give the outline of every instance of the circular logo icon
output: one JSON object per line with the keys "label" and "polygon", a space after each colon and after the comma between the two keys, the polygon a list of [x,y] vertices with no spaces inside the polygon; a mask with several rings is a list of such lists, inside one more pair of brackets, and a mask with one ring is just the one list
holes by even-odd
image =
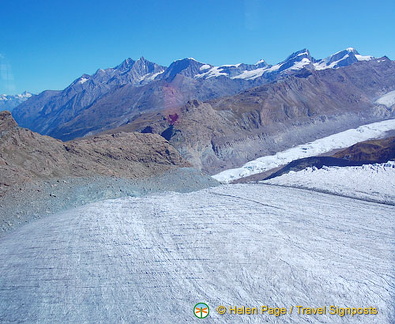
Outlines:
{"label": "circular logo icon", "polygon": [[201,319],[206,318],[209,314],[209,306],[205,303],[199,303],[194,306],[194,314],[197,318]]}

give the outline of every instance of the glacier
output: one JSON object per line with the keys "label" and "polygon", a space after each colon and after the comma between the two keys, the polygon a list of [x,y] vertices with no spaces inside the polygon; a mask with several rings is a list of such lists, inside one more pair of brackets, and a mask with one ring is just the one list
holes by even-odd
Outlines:
{"label": "glacier", "polygon": [[[170,192],[135,198],[131,197],[101,201],[45,217],[29,223],[0,238],[0,323],[192,323],[198,321],[193,312],[193,306],[202,301],[210,306],[210,313],[206,323],[395,323],[395,280],[394,265],[395,247],[394,224],[395,206],[369,201],[362,196],[358,199],[310,190],[266,184],[221,185],[191,193],[178,193]],[[339,307],[373,307],[378,309],[378,315],[312,315],[292,313],[279,316],[264,314],[251,315],[219,314],[214,310],[221,305],[228,307],[258,307],[266,305],[270,307],[320,307],[333,305]],[[358,170],[348,176],[349,181],[358,176]],[[356,191],[356,186],[347,190]]]}
{"label": "glacier", "polygon": [[388,108],[390,108],[395,105],[395,91],[391,91],[382,96],[375,101],[378,104],[384,105]]}
{"label": "glacier", "polygon": [[309,167],[303,170],[296,172],[292,171],[281,176],[261,182],[266,183],[301,188],[312,189],[318,191],[331,193],[356,198],[395,205],[395,161],[390,161],[386,163],[369,164],[360,166],[344,167],[329,167],[325,166],[320,169],[313,167]]}
{"label": "glacier", "polygon": [[235,180],[266,171],[286,164],[294,160],[327,153],[337,149],[341,149],[346,148],[359,142],[381,137],[385,137],[387,132],[395,130],[395,118],[382,121],[363,125],[355,129],[351,129],[325,137],[316,140],[311,142],[296,146],[269,156],[264,156],[248,162],[239,168],[228,169],[212,176],[213,178],[222,183],[229,183]]}

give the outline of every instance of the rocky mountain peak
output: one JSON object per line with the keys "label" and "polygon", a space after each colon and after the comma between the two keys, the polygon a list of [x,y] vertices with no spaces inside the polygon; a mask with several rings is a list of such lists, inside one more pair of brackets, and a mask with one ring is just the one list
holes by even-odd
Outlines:
{"label": "rocky mountain peak", "polygon": [[[272,66],[261,60],[254,64],[238,64],[215,66],[199,62],[192,58],[185,58],[174,62],[167,68],[151,62],[142,57],[136,61],[128,58],[117,67],[101,70],[92,75],[84,75],[61,92],[45,92],[29,99],[13,110],[13,115],[20,126],[64,140],[95,133],[122,125],[135,118],[138,114],[150,111],[181,107],[190,99],[198,99],[204,101],[233,95],[248,89],[283,79],[293,75],[303,79],[312,73],[310,71],[342,67],[365,60],[372,60],[371,56],[362,56],[352,47],[321,60],[317,60],[312,57],[308,49],[302,49],[288,56],[286,60]],[[368,66],[361,67],[362,71]]]}
{"label": "rocky mountain peak", "polygon": [[269,66],[265,60],[263,59],[260,60],[256,63],[255,64],[256,67],[259,68],[267,67]]}
{"label": "rocky mountain peak", "polygon": [[184,58],[186,59],[181,59],[173,62],[165,71],[162,77],[163,79],[167,79],[172,80],[178,74],[184,75],[184,76],[192,78],[201,73],[201,69],[200,69],[204,64],[195,60],[196,59],[190,58]]}
{"label": "rocky mountain peak", "polygon": [[346,51],[350,53],[353,53],[359,55],[358,51],[354,48],[350,47],[345,50]]}
{"label": "rocky mountain peak", "polygon": [[285,61],[281,62],[280,65],[279,72],[283,71],[287,69],[299,69],[303,68],[312,64],[315,60],[311,55],[308,49],[306,49],[306,48],[293,53],[288,57],[287,57]]}
{"label": "rocky mountain peak", "polygon": [[163,173],[168,170],[179,167],[190,166],[170,144],[158,134],[122,133],[105,134],[93,137],[89,137],[75,141],[63,142],[47,136],[43,136],[26,129],[19,127],[8,111],[2,111],[0,117],[0,194],[13,184],[19,184],[28,182],[32,180],[71,177],[83,177],[100,175],[130,178],[141,178]]}
{"label": "rocky mountain peak", "polygon": [[136,78],[138,75],[141,79],[142,78],[148,74],[157,73],[163,72],[165,69],[164,67],[157,64],[149,61],[147,60],[143,57],[142,57],[136,61],[131,69],[132,72],[133,70],[136,74]]}
{"label": "rocky mountain peak", "polygon": [[307,58],[311,59],[312,58],[309,50],[305,48],[303,49],[302,49],[293,53],[289,56],[287,58],[285,61],[295,60],[298,61],[302,60],[303,58]]}
{"label": "rocky mountain peak", "polygon": [[5,131],[9,131],[18,126],[16,122],[9,111],[1,111],[0,114],[0,134]]}
{"label": "rocky mountain peak", "polygon": [[360,55],[356,49],[350,47],[344,50],[335,53],[324,59],[316,61],[315,66],[317,70],[320,70],[328,68],[337,68],[351,65],[360,61],[368,61],[373,59],[374,57],[370,56],[366,56]]}
{"label": "rocky mountain peak", "polygon": [[132,68],[136,61],[130,58],[127,58],[119,65],[115,67],[115,70],[120,70],[118,71],[123,72],[131,69]]}
{"label": "rocky mountain peak", "polygon": [[26,91],[22,92],[24,93],[13,95],[8,95],[4,94],[0,95],[0,111],[4,111],[6,110],[11,111],[20,104],[27,100],[33,96],[35,96],[33,94]]}
{"label": "rocky mountain peak", "polygon": [[359,54],[356,50],[352,48],[348,48],[348,49],[340,51],[330,56],[329,57],[328,64],[332,63],[336,61],[342,62],[344,65],[345,60],[348,58],[354,61],[357,61],[355,55],[359,55]]}

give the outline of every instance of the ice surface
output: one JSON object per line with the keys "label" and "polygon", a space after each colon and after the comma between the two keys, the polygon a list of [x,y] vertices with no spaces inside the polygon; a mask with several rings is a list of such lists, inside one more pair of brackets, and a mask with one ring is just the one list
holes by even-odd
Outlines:
{"label": "ice surface", "polygon": [[395,105],[395,91],[390,91],[392,92],[387,93],[378,99],[377,98],[376,103],[384,105],[388,107],[389,108],[394,105]]}
{"label": "ice surface", "polygon": [[[290,67],[290,70],[296,70],[303,69],[305,66],[310,64],[312,62],[307,58],[303,58],[301,61],[297,62],[296,61],[292,67]],[[305,55],[307,53],[302,53],[297,56],[301,55]]]}
{"label": "ice surface", "polygon": [[[170,193],[141,198],[128,198],[99,202],[30,223],[0,239],[0,323],[190,323],[198,321],[193,314],[193,306],[199,302],[206,302],[212,310],[206,323],[381,323],[394,323],[394,298],[395,290],[394,267],[394,221],[395,207],[305,190],[259,184],[255,185],[228,185],[187,194]],[[337,315],[309,315],[287,314],[278,318],[272,315],[217,315],[215,309],[218,305],[257,307],[264,305],[275,307],[305,306],[376,307],[379,315],[361,315],[341,317]]]}
{"label": "ice surface", "polygon": [[310,167],[297,172],[292,171],[284,175],[263,182],[265,183],[314,189],[327,192],[364,199],[368,199],[385,203],[395,204],[395,162],[389,161],[388,163],[348,167],[324,167],[320,169]]}
{"label": "ice surface", "polygon": [[345,148],[362,141],[382,136],[388,131],[395,129],[395,119],[392,119],[361,126],[355,129],[351,129],[301,145],[289,149],[270,156],[265,156],[249,162],[239,168],[231,169],[226,170],[213,176],[217,180],[223,183],[228,183],[234,180],[269,170],[279,166],[284,165],[294,160],[321,154],[337,149]]}
{"label": "ice surface", "polygon": [[268,70],[267,66],[262,68],[254,69],[255,70],[247,71],[247,70],[238,75],[234,77],[231,78],[233,79],[241,79],[252,80],[262,76],[266,70],[267,72]]}
{"label": "ice surface", "polygon": [[154,73],[149,73],[143,76],[142,76],[141,80],[143,80],[148,81],[153,80],[158,76],[164,73],[164,69],[163,71],[161,71]]}
{"label": "ice surface", "polygon": [[196,78],[209,78],[223,76],[227,76],[227,74],[221,71],[221,67],[213,67],[206,72],[196,75]]}

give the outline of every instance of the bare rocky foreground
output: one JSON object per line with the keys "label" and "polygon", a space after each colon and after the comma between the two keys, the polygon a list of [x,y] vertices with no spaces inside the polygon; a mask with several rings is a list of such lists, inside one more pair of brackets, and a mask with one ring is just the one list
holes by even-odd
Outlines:
{"label": "bare rocky foreground", "polygon": [[69,177],[82,177],[109,176],[133,179],[139,179],[159,175],[174,168],[189,166],[171,145],[159,135],[134,133],[121,133],[91,137],[73,141],[63,142],[47,136],[43,136],[24,128],[19,127],[8,111],[0,112],[0,196],[12,186],[17,186],[35,180],[48,180]]}
{"label": "bare rocky foreground", "polygon": [[[186,323],[200,321],[192,314],[193,306],[199,302],[206,302],[212,310],[206,323],[393,323],[395,319],[394,305],[395,287],[394,265],[395,245],[393,216],[395,207],[305,190],[262,185],[228,185],[186,194],[164,193],[153,196],[108,200],[91,204],[34,221],[0,238],[0,323]],[[295,312],[277,317],[269,315],[217,315],[215,309],[218,305],[257,307],[264,305],[275,307],[305,306],[374,307],[378,309],[378,315],[347,315],[343,318],[337,315],[299,315]]]}
{"label": "bare rocky foreground", "polygon": [[188,192],[217,185],[215,180],[190,167],[174,148],[158,134],[121,133],[90,137],[73,141],[63,142],[47,136],[43,136],[18,126],[8,111],[0,112],[0,236],[5,232],[32,220],[50,214],[99,200],[129,196],[140,196],[155,192],[171,191]]}

